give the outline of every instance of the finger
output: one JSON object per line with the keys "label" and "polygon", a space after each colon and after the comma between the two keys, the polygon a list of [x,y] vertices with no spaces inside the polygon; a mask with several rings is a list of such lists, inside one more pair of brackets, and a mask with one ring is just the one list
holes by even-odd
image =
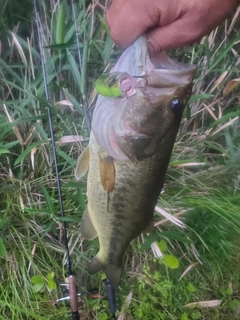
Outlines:
{"label": "finger", "polygon": [[156,12],[152,12],[152,8],[147,8],[147,1],[130,0],[114,0],[111,6],[106,15],[106,20],[110,30],[110,34],[114,41],[121,47],[126,48],[136,39],[149,28],[157,24],[159,17]]}
{"label": "finger", "polygon": [[199,32],[199,28],[195,27],[192,23],[190,29],[187,19],[181,18],[168,25],[156,28],[148,32],[148,47],[150,55],[153,56],[163,51],[170,49],[174,49],[182,47],[186,45],[192,44],[202,36]]}

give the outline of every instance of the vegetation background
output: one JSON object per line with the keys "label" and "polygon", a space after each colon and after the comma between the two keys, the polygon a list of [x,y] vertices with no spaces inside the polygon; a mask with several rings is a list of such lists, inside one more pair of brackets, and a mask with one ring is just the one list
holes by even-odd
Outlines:
{"label": "vegetation background", "polygon": [[[104,292],[103,273],[89,277],[86,267],[91,258],[97,251],[98,241],[83,242],[79,230],[79,224],[86,205],[86,180],[79,182],[74,181],[74,168],[79,155],[87,144],[88,138],[84,109],[86,101],[91,114],[96,98],[94,83],[97,76],[114,64],[119,54],[108,34],[104,20],[105,2],[77,0],[73,3],[77,14],[78,35],[83,63],[79,62],[71,1],[38,0],[39,21],[43,41],[49,98],[46,102],[37,31],[33,10],[33,2],[29,0],[18,1],[6,0],[0,6],[0,271],[0,319],[69,319],[69,309],[67,304],[56,305],[54,301],[64,293],[59,284],[65,282],[65,266],[66,260],[61,227],[62,220],[59,216],[59,206],[46,107],[51,109],[54,128],[64,204],[72,263],[82,297],[79,306],[82,319],[97,319],[102,320],[111,318]],[[240,319],[240,209],[240,120],[239,68],[240,30],[239,9],[230,18],[197,45],[168,53],[176,60],[199,65],[194,85],[194,92],[183,118],[182,125],[174,149],[163,193],[160,199],[156,214],[156,231],[151,236],[142,236],[132,242],[125,259],[125,270],[117,296],[118,309],[117,313],[118,319],[209,319]],[[100,288],[97,298],[87,292],[92,287]],[[166,218],[165,212],[169,213],[175,218]]]}

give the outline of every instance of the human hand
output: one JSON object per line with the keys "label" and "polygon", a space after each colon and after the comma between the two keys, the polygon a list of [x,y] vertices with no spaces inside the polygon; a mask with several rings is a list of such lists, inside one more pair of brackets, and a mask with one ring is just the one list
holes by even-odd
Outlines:
{"label": "human hand", "polygon": [[114,0],[106,16],[106,20],[109,27],[111,36],[118,46],[125,48],[127,47],[146,30],[148,35],[148,42],[149,52],[152,56],[164,50],[181,47],[191,44],[200,39],[222,23],[226,18],[238,5],[238,0]]}

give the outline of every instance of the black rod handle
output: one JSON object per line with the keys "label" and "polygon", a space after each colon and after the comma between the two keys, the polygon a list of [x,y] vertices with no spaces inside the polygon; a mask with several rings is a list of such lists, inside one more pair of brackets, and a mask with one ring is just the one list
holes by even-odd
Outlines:
{"label": "black rod handle", "polygon": [[115,291],[114,287],[113,287],[108,279],[107,278],[106,283],[107,295],[109,304],[109,308],[112,314],[115,314],[116,310],[116,302]]}

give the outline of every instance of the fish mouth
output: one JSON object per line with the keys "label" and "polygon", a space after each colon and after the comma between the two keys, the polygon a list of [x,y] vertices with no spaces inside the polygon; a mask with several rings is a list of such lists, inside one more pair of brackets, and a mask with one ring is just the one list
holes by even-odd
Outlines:
{"label": "fish mouth", "polygon": [[[159,77],[159,81],[157,81],[157,86],[162,83],[162,86],[167,87],[169,86],[184,85],[192,82],[195,76],[197,66],[189,64],[182,63],[172,59],[167,55],[163,52],[158,54],[153,57],[150,57],[148,51],[147,38],[146,34],[140,36],[132,46],[135,68],[135,76],[147,76],[148,84],[150,87],[152,83],[151,78],[152,72],[155,72],[157,77]],[[156,78],[153,79],[156,81]]]}
{"label": "fish mouth", "polygon": [[147,84],[154,87],[169,87],[187,84],[192,82],[196,72],[197,68],[195,65],[186,64],[173,60],[167,56],[164,52],[158,54],[150,58],[148,53],[147,38],[145,34],[139,37],[131,46],[124,51],[121,57],[113,68],[111,72],[124,72],[135,78],[141,78],[145,77],[147,80]]}
{"label": "fish mouth", "polygon": [[197,68],[197,66],[183,63],[175,61],[170,58],[163,52],[150,59],[151,58],[147,57],[147,69],[149,66],[148,77],[148,85],[155,87],[171,87],[188,84],[192,82],[194,78]]}

